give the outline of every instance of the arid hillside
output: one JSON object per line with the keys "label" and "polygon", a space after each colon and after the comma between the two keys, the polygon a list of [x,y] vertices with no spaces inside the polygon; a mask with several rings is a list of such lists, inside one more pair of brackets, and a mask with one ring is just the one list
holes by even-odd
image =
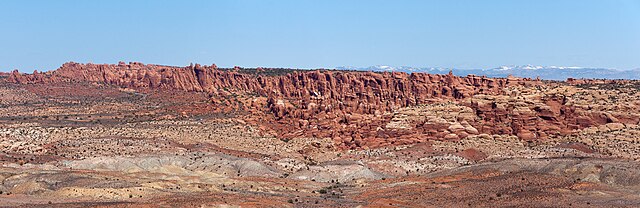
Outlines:
{"label": "arid hillside", "polygon": [[[637,124],[640,120],[638,105],[619,111],[608,111],[592,101],[606,99],[616,102],[619,95],[583,95],[578,90],[566,89],[565,85],[582,86],[593,84],[631,84],[630,81],[602,80],[570,80],[566,83],[544,82],[537,80],[514,78],[498,79],[474,76],[462,77],[416,73],[381,73],[352,71],[272,69],[245,69],[238,67],[231,69],[220,69],[215,66],[192,65],[187,67],[174,67],[121,62],[117,65],[67,63],[55,71],[25,75],[15,72],[6,79],[14,83],[67,83],[86,82],[112,85],[134,90],[160,90],[194,92],[202,92],[209,96],[213,107],[222,112],[237,111],[262,112],[248,115],[253,124],[263,126],[282,138],[288,139],[299,136],[328,137],[350,149],[383,146],[392,144],[411,144],[428,140],[449,139],[459,139],[478,134],[511,134],[525,140],[547,139],[551,133],[564,135],[574,130],[611,123],[622,123]],[[424,109],[409,113],[406,108],[453,101],[456,106],[433,109],[436,113],[455,114],[449,121],[421,119],[406,121],[404,114],[430,114]],[[593,100],[585,100],[587,96]]]}
{"label": "arid hillside", "polygon": [[586,80],[570,79],[564,82],[516,78],[494,78],[413,73],[255,68],[221,68],[196,64],[180,67],[135,63],[93,64],[66,63],[57,70],[24,74],[16,71],[0,75],[0,206],[45,207],[235,207],[514,207],[536,205],[547,207],[638,207],[640,203],[640,80]]}

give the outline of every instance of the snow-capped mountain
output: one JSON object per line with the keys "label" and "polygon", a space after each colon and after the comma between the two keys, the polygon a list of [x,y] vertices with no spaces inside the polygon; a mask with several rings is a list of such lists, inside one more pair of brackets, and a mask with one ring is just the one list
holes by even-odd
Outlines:
{"label": "snow-capped mountain", "polygon": [[510,70],[531,70],[550,69],[587,69],[589,68],[582,67],[578,67],[572,66],[568,67],[560,66],[543,66],[525,65],[517,66],[511,65],[513,66],[501,66],[493,69],[495,70],[499,70],[503,71]]}
{"label": "snow-capped mountain", "polygon": [[539,77],[548,80],[565,80],[568,78],[581,78],[604,79],[640,79],[640,69],[623,70],[603,68],[596,68],[569,66],[545,66],[525,65],[517,66],[513,65],[509,66],[504,66],[488,69],[469,69],[422,67],[411,67],[405,66],[397,67],[385,65],[379,65],[368,67],[337,67],[337,69],[346,70],[384,71],[394,71],[411,73],[414,72],[420,72],[436,74],[446,74],[451,70],[455,76],[465,76],[471,74],[482,76],[483,75],[490,77],[505,77],[512,75],[517,77],[534,78]]}

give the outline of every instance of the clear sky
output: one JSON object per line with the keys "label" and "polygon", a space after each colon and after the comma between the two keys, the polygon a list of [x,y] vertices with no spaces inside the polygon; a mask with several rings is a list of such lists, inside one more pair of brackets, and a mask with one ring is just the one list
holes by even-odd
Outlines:
{"label": "clear sky", "polygon": [[469,1],[447,0],[438,1],[368,0],[300,0],[156,1],[130,0],[89,1],[51,0],[36,1],[24,0],[1,0],[0,5],[0,71],[8,71],[17,68],[24,72],[55,69],[66,61],[101,63],[111,63],[135,61],[159,64],[184,66],[192,62],[222,66],[316,68],[320,67],[388,65],[426,67],[491,68],[503,65],[545,65],[599,67],[626,69],[640,68],[640,0],[497,0]]}

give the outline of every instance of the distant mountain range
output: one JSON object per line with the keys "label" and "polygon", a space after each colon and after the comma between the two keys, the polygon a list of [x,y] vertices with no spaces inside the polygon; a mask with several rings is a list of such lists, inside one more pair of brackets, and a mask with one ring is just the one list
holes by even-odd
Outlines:
{"label": "distant mountain range", "polygon": [[398,67],[382,65],[367,67],[337,67],[337,69],[348,70],[383,71],[394,71],[411,73],[412,72],[420,72],[436,74],[447,74],[451,70],[455,76],[465,76],[471,74],[480,76],[484,75],[488,77],[506,77],[510,75],[527,78],[534,78],[539,77],[546,80],[565,80],[569,78],[611,79],[631,79],[640,80],[640,68],[628,70],[624,70],[601,68],[575,67],[543,66],[524,65],[522,66],[505,66],[489,69],[467,69],[423,67],[414,67],[402,66]]}

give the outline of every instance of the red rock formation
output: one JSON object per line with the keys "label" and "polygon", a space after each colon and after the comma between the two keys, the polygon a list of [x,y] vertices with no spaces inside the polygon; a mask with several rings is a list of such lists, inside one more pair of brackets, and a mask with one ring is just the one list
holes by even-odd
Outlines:
{"label": "red rock formation", "polygon": [[[41,83],[63,81],[81,81],[100,82],[124,87],[135,88],[166,89],[202,92],[216,94],[222,89],[244,92],[251,92],[275,99],[292,99],[305,108],[323,108],[321,110],[337,109],[363,113],[372,113],[376,110],[389,110],[396,107],[427,103],[433,98],[465,98],[477,93],[489,94],[501,92],[503,87],[512,84],[527,84],[533,81],[525,79],[493,79],[475,76],[461,77],[417,73],[409,74],[396,72],[390,73],[323,71],[300,71],[281,76],[260,76],[232,71],[217,70],[215,66],[192,65],[187,67],[172,67],[156,65],[147,65],[135,62],[128,64],[109,65],[66,63],[56,71],[26,75],[14,71],[8,79],[16,83]],[[270,103],[274,111],[281,111],[280,106]],[[305,115],[300,114],[295,116],[305,118]]]}
{"label": "red rock formation", "polygon": [[[187,67],[174,67],[155,65],[147,65],[135,62],[127,64],[122,63],[116,64],[90,64],[66,63],[56,71],[26,75],[14,71],[9,77],[9,81],[17,83],[39,83],[79,81],[100,82],[124,87],[142,89],[163,89],[202,92],[210,93],[214,97],[223,96],[233,92],[249,93],[268,98],[265,106],[256,106],[269,109],[284,129],[280,132],[294,132],[285,130],[289,126],[297,126],[303,129],[312,127],[318,131],[306,130],[313,136],[327,137],[339,134],[338,129],[354,129],[349,131],[358,131],[357,129],[375,129],[364,133],[357,132],[348,137],[350,141],[381,136],[375,130],[384,120],[379,118],[364,123],[360,114],[371,115],[378,115],[396,108],[432,102],[436,99],[463,99],[479,93],[488,94],[501,94],[503,88],[509,85],[522,85],[535,83],[529,79],[494,79],[476,76],[458,77],[451,75],[440,75],[417,73],[408,74],[396,72],[390,73],[327,71],[298,71],[280,76],[271,76],[241,73],[241,67],[236,67],[232,70],[219,70],[215,65],[211,66],[191,65]],[[332,128],[344,125],[344,128]]]}
{"label": "red rock formation", "polygon": [[[284,75],[269,76],[275,70],[261,69],[248,73],[244,68],[220,69],[214,66],[191,65],[187,67],[175,67],[156,65],[147,65],[135,62],[127,64],[122,63],[116,64],[90,64],[66,63],[57,70],[44,73],[23,74],[13,71],[6,80],[17,83],[86,82],[97,82],[137,89],[174,90],[209,93],[214,104],[222,111],[239,110],[248,111],[256,115],[248,119],[257,125],[266,126],[283,138],[304,136],[329,137],[346,148],[412,143],[434,138],[447,139],[438,129],[446,129],[450,126],[422,126],[420,131],[387,130],[383,127],[391,120],[390,116],[383,113],[402,107],[433,103],[437,101],[469,98],[477,94],[500,95],[505,87],[518,85],[527,86],[543,84],[538,80],[515,78],[489,78],[476,76],[456,77],[451,74],[443,75],[416,73],[385,72],[381,73],[319,70],[313,71],[293,71]],[[491,103],[479,103],[471,101],[467,105],[476,111],[478,115],[484,117],[483,121],[469,121],[478,129],[471,133],[513,134],[527,140],[545,138],[547,133],[560,132],[609,122],[600,115],[586,115],[582,112],[574,113],[575,109],[563,106],[562,98],[550,98],[544,101],[549,108],[533,108],[532,113],[520,112],[512,106],[506,107]],[[255,99],[249,101],[229,100],[235,93],[251,96]],[[449,139],[457,139],[470,133],[464,132]],[[578,83],[574,79],[568,83]]]}

